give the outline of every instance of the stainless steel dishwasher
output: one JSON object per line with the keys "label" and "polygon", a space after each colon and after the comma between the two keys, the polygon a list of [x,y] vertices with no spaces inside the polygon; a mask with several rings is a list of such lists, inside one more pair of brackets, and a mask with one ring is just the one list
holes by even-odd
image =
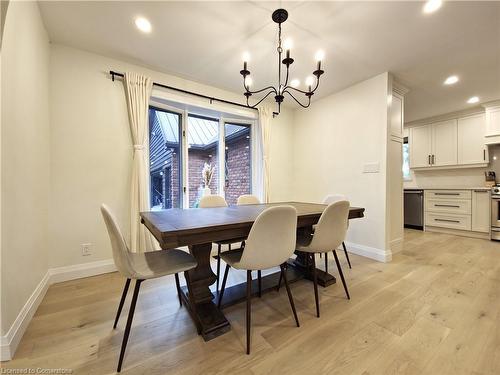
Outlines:
{"label": "stainless steel dishwasher", "polygon": [[416,229],[423,230],[424,224],[424,211],[423,190],[419,189],[404,189],[404,227]]}

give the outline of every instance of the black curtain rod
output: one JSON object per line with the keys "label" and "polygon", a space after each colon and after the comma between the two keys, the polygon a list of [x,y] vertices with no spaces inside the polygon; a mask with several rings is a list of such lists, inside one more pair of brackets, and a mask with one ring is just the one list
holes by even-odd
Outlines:
{"label": "black curtain rod", "polygon": [[[234,102],[226,100],[208,96],[201,94],[181,89],[166,85],[155,82],[153,82],[153,85],[159,87],[166,89],[171,90],[198,97],[210,100],[210,104],[214,101],[220,102],[249,109],[259,110],[257,108],[253,108],[244,104]],[[117,76],[118,77],[123,78],[125,74],[113,71],[109,71],[113,82]]]}

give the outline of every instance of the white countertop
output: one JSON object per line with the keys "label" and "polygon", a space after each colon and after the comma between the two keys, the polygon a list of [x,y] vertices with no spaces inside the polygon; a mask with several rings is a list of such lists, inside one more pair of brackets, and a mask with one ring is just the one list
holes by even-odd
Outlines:
{"label": "white countertop", "polygon": [[404,190],[419,190],[417,189],[424,190],[487,190],[491,190],[491,188],[485,187],[484,186],[478,187],[466,187],[446,186],[435,186],[429,187],[431,186],[426,186],[424,187],[405,187]]}

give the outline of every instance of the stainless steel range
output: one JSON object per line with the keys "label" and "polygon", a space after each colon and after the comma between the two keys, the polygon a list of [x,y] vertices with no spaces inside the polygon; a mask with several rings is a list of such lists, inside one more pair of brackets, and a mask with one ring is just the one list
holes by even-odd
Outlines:
{"label": "stainless steel range", "polygon": [[492,240],[496,240],[500,241],[500,186],[498,183],[497,186],[492,187],[491,194],[492,207],[491,212],[491,236]]}

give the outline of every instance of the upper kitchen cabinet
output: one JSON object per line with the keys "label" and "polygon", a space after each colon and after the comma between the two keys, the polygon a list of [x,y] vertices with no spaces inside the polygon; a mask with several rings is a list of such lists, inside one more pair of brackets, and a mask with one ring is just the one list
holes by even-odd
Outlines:
{"label": "upper kitchen cabinet", "polygon": [[393,93],[390,113],[390,133],[392,138],[402,140],[403,136],[403,96],[397,93]]}
{"label": "upper kitchen cabinet", "polygon": [[432,145],[432,125],[426,125],[413,128],[410,128],[409,139],[409,144],[410,168],[415,168],[428,167],[431,165]]}
{"label": "upper kitchen cabinet", "polygon": [[486,120],[486,125],[485,144],[496,144],[500,143],[500,102],[496,102],[484,104]]}
{"label": "upper kitchen cabinet", "polygon": [[457,120],[448,120],[427,125],[410,128],[410,137],[409,141],[410,147],[410,168],[425,168],[454,165],[457,164]]}
{"label": "upper kitchen cabinet", "polygon": [[432,151],[431,160],[432,166],[448,166],[457,164],[457,120],[449,120],[447,121],[439,122],[432,125]]}
{"label": "upper kitchen cabinet", "polygon": [[485,113],[471,116],[458,119],[458,165],[477,164],[485,164],[489,159],[488,148],[485,144],[485,140],[484,135],[486,130],[485,127]]}
{"label": "upper kitchen cabinet", "polygon": [[486,129],[484,113],[475,114],[424,124],[410,128],[409,136],[410,154],[410,168],[415,169],[446,169],[468,167],[483,167],[487,166],[489,160],[487,147],[485,144],[485,135]]}

